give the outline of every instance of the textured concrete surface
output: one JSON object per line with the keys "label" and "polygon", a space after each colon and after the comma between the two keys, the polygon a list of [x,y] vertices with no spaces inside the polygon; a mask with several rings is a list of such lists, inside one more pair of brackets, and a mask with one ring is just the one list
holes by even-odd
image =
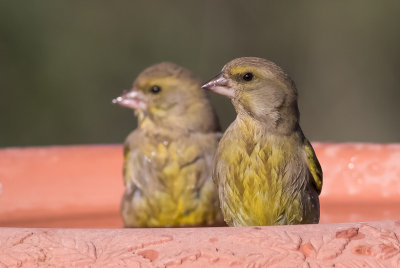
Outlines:
{"label": "textured concrete surface", "polygon": [[197,267],[400,267],[400,221],[383,221],[369,223],[337,224],[261,227],[230,228],[226,227],[215,228],[149,229],[32,229],[0,228],[0,267]]}

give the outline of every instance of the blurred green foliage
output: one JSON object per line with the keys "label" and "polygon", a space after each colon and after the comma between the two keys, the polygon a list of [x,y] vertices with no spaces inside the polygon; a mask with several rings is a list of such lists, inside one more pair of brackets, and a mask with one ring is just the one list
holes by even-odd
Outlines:
{"label": "blurred green foliage", "polygon": [[[129,87],[138,73],[149,65],[162,61],[171,61],[189,68],[204,80],[214,76],[228,60],[241,56],[258,56],[273,60],[287,70],[297,84],[300,95],[299,101],[303,130],[311,140],[328,141],[400,142],[400,87],[400,1],[240,1],[236,0],[206,1],[126,1],[45,1],[0,0],[0,147],[36,145],[100,143],[121,143],[130,131],[136,127],[136,120],[130,110],[111,104],[111,100]],[[228,99],[213,94],[212,99],[225,129],[236,116]]]}

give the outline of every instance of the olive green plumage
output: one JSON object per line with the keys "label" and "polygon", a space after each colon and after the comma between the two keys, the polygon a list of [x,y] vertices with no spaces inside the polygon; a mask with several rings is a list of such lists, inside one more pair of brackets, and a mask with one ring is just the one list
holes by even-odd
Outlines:
{"label": "olive green plumage", "polygon": [[221,73],[202,87],[230,97],[237,113],[237,118],[228,128],[218,146],[215,162],[213,177],[219,187],[219,196],[225,221],[231,226],[266,225],[274,225],[312,223],[318,223],[320,213],[319,196],[322,186],[322,171],[311,144],[304,136],[299,124],[299,113],[297,103],[297,91],[294,83],[280,67],[269,61],[259,58],[248,57],[235,59],[224,66]]}
{"label": "olive green plumage", "polygon": [[200,88],[200,83],[188,70],[171,63],[161,63],[152,66],[143,71],[137,78],[131,90],[115,100],[122,105],[134,108],[139,119],[139,126],[127,137],[124,148],[124,176],[125,190],[121,205],[121,213],[125,227],[170,227],[220,225],[223,221],[218,202],[218,192],[212,180],[212,161],[220,137],[218,120],[205,93]]}

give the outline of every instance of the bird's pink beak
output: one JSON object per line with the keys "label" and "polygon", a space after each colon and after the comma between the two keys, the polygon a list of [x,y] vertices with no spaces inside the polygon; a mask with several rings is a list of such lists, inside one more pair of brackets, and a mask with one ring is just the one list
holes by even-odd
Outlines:
{"label": "bird's pink beak", "polygon": [[219,94],[232,98],[234,97],[234,91],[229,85],[228,81],[221,72],[220,74],[210,80],[204,84],[201,88],[211,90]]}
{"label": "bird's pink beak", "polygon": [[143,93],[139,91],[133,89],[129,91],[127,90],[126,90],[118,97],[112,100],[112,103],[116,104],[133,109],[137,109],[142,110],[146,109],[146,102],[144,101],[145,97]]}

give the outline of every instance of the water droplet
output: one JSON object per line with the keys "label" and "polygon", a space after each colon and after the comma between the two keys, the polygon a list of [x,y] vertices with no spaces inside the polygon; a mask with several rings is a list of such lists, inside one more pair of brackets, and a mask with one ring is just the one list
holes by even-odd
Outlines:
{"label": "water droplet", "polygon": [[169,142],[165,140],[164,142],[163,140],[163,143],[166,147],[169,143]]}
{"label": "water droplet", "polygon": [[353,169],[355,165],[353,164],[355,163],[349,163],[348,166],[349,169]]}

